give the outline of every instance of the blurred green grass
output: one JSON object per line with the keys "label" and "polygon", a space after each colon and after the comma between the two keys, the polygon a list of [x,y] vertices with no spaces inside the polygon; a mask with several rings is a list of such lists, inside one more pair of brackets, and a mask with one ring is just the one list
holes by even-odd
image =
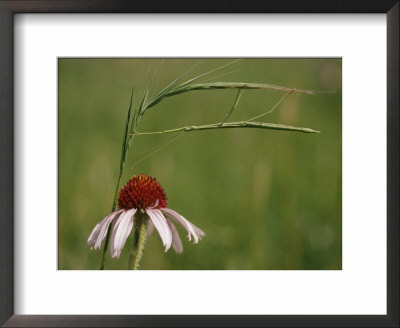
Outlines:
{"label": "blurred green grass", "polygon": [[[141,269],[266,269],[270,270],[341,269],[342,265],[341,121],[341,59],[244,59],[222,71],[228,75],[218,77],[219,73],[213,74],[215,81],[255,82],[274,84],[301,89],[336,89],[337,93],[313,95],[293,94],[263,121],[307,127],[320,130],[322,134],[310,134],[252,129],[239,129],[193,132],[182,135],[169,145],[131,169],[133,163],[143,158],[148,150],[169,139],[172,135],[158,136],[139,136],[134,139],[127,162],[123,184],[134,174],[143,173],[156,177],[167,193],[169,207],[177,211],[206,232],[206,237],[197,245],[187,242],[185,230],[178,227],[184,246],[184,253],[178,256],[172,249],[165,254],[157,232],[148,239],[141,264]],[[148,83],[155,93],[197,63],[190,77],[231,61],[226,59],[84,59],[60,58],[59,63],[58,161],[59,165],[58,204],[58,269],[98,269],[102,251],[90,251],[86,242],[93,227],[110,212],[118,174],[121,145],[131,89],[134,84],[138,100]],[[184,126],[220,122],[233,103],[237,91],[231,90],[192,91],[166,99],[146,113],[138,131],[155,131]],[[229,120],[241,120],[263,113],[274,105],[284,93],[276,91],[261,91],[249,90],[244,92],[238,107]],[[127,269],[129,244],[124,250],[119,260],[106,258],[106,269]]]}

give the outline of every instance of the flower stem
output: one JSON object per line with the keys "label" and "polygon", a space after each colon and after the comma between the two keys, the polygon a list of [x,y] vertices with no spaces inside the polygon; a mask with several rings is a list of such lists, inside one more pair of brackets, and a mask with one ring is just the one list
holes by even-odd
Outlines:
{"label": "flower stem", "polygon": [[128,269],[133,270],[137,270],[139,267],[139,263],[142,257],[145,243],[147,235],[147,220],[143,214],[139,213],[137,220],[137,230],[135,231],[135,235],[133,239],[128,265]]}
{"label": "flower stem", "polygon": [[128,269],[132,269],[133,268],[133,264],[135,257],[136,251],[138,246],[139,236],[139,232],[136,228],[133,235],[133,236],[129,259],[128,265]]}

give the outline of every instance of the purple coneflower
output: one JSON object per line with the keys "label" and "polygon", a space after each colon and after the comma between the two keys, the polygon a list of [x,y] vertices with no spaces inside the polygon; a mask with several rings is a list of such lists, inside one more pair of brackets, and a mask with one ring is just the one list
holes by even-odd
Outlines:
{"label": "purple coneflower", "polygon": [[147,234],[151,235],[152,231],[156,228],[165,247],[165,253],[172,246],[177,253],[182,253],[183,249],[182,243],[177,231],[172,221],[167,216],[179,223],[187,230],[189,242],[193,236],[194,243],[198,243],[205,233],[172,209],[167,208],[167,200],[164,190],[154,178],[144,174],[140,174],[131,178],[121,190],[118,201],[118,209],[110,214],[95,226],[88,239],[88,244],[91,249],[99,249],[107,234],[109,225],[112,224],[112,231],[110,245],[110,253],[112,258],[119,258],[123,247],[132,229],[135,222],[135,216],[145,214],[147,223]]}

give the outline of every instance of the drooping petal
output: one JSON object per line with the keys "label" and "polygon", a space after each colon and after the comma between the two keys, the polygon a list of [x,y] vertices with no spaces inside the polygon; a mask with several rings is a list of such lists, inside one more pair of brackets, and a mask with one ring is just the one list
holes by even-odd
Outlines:
{"label": "drooping petal", "polygon": [[196,226],[194,226],[194,228],[199,238],[199,240],[203,239],[201,238],[204,237],[205,233],[204,231]]}
{"label": "drooping petal", "polygon": [[100,248],[103,241],[107,233],[110,223],[123,211],[121,210],[116,210],[110,214],[97,224],[92,231],[89,237],[87,242],[89,247],[92,249],[96,249]]}
{"label": "drooping petal", "polygon": [[154,230],[154,225],[152,221],[153,220],[148,220],[147,227],[147,235],[149,238],[152,234]]}
{"label": "drooping petal", "polygon": [[99,233],[100,227],[100,223],[98,223],[94,228],[91,233],[87,241],[88,245],[92,250],[97,238]]}
{"label": "drooping petal", "polygon": [[133,208],[129,210],[125,210],[116,221],[114,225],[111,237],[110,248],[110,254],[112,258],[119,258],[122,250],[127,239],[132,229],[133,225],[133,217],[137,210]]}
{"label": "drooping petal", "polygon": [[147,208],[146,211],[155,227],[157,230],[165,247],[165,253],[171,247],[172,241],[172,236],[171,231],[167,223],[166,219],[163,215],[160,210],[156,209]]}
{"label": "drooping petal", "polygon": [[172,235],[172,245],[175,251],[175,252],[179,254],[183,252],[183,246],[179,235],[176,228],[172,222],[168,219],[166,219],[169,227],[171,231]]}
{"label": "drooping petal", "polygon": [[161,210],[167,214],[172,218],[182,225],[187,231],[188,233],[188,238],[190,242],[192,234],[194,241],[194,243],[198,243],[198,242],[205,234],[202,230],[194,225],[178,213],[171,209],[167,208],[162,208]]}

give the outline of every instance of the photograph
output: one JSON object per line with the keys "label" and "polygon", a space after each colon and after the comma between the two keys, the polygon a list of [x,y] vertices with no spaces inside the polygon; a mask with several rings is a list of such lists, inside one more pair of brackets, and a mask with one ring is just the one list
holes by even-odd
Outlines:
{"label": "photograph", "polygon": [[58,270],[342,270],[342,58],[97,58],[59,57],[57,61],[58,81],[58,215],[57,220]]}
{"label": "photograph", "polygon": [[1,126],[0,180],[2,217],[0,232],[0,327],[137,327],[141,326],[278,327],[399,327],[399,178],[399,0],[346,1],[225,1],[219,2],[151,1],[41,1],[0,0]]}

